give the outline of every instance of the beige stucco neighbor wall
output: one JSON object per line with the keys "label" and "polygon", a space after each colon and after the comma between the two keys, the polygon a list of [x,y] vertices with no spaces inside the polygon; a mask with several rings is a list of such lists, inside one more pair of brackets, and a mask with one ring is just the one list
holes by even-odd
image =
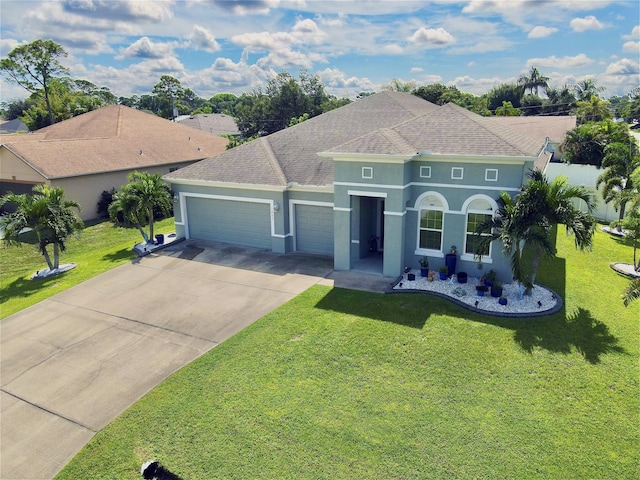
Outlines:
{"label": "beige stucco neighbor wall", "polygon": [[[123,185],[128,182],[127,177],[134,170],[125,170],[123,171],[111,172],[60,179],[53,179],[51,182],[52,186],[57,186],[63,188],[67,199],[76,201],[81,205],[82,209],[80,216],[84,220],[88,220],[97,218],[97,205],[103,191],[110,191],[113,187],[117,190]],[[169,173],[170,169],[181,168],[195,162],[184,162],[174,164],[155,167],[150,167],[143,170],[149,173],[164,175]]]}
{"label": "beige stucco neighbor wall", "polygon": [[45,178],[33,169],[27,164],[6,148],[0,146],[0,180],[8,182],[37,184],[38,183],[48,183]]}

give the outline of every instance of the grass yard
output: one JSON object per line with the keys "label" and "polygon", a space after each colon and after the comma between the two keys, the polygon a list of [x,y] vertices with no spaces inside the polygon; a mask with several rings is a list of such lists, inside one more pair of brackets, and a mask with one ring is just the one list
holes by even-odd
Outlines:
{"label": "grass yard", "polygon": [[419,294],[381,295],[315,286],[171,376],[97,435],[56,478],[137,479],[142,462],[155,458],[186,480],[223,478],[360,479],[639,479],[640,419],[638,400],[640,301],[625,309],[619,296],[629,281],[607,267],[610,261],[632,261],[631,246],[597,231],[593,253],[576,252],[571,238],[558,234],[558,258],[544,262],[537,280],[565,296],[565,308],[554,316],[528,320],[498,319],[472,313],[441,299]]}
{"label": "grass yard", "polygon": [[[44,279],[31,280],[31,276],[37,271],[48,267],[45,260],[35,246],[35,236],[29,233],[23,234],[26,241],[32,242],[18,247],[6,247],[0,243],[0,318],[4,318],[16,312],[121,264],[133,260],[137,255],[131,250],[134,244],[143,240],[136,228],[118,228],[106,221],[85,227],[78,240],[71,238],[67,243],[67,250],[60,255],[60,263],[77,263],[78,267],[65,273]],[[155,233],[167,233],[174,230],[173,217],[154,223]]]}

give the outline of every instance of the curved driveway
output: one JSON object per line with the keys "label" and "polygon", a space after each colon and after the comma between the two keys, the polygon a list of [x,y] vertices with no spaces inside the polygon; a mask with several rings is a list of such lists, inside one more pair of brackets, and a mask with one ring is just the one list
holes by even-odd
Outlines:
{"label": "curved driveway", "polygon": [[[0,479],[33,479],[52,478],[97,432],[169,375],[317,282],[334,285],[331,259],[294,255],[277,255],[262,251],[201,242],[187,241],[114,269],[24,310],[0,322],[0,408],[2,420],[0,440]],[[380,276],[359,275],[359,279],[370,277],[367,287],[382,291],[387,284]],[[343,276],[345,286],[359,287]]]}

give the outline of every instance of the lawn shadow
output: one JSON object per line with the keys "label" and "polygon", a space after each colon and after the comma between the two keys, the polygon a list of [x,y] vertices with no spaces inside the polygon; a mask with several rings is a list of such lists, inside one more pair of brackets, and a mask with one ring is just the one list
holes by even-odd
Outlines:
{"label": "lawn shadow", "polygon": [[0,290],[0,304],[3,304],[13,298],[22,297],[27,297],[54,284],[62,277],[69,272],[63,272],[58,274],[43,278],[36,278],[32,279],[27,277],[21,277],[8,284],[2,286]]}
{"label": "lawn shadow", "polygon": [[134,260],[137,256],[133,250],[129,248],[123,248],[123,249],[103,255],[102,259],[106,261],[112,262],[116,262],[127,259]]}

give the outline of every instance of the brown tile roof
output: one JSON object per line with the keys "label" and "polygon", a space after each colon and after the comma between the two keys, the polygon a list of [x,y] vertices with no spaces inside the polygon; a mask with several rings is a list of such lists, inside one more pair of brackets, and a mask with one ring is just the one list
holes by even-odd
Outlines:
{"label": "brown tile roof", "polygon": [[395,125],[440,108],[413,95],[386,91],[365,98],[313,118],[289,128],[232,149],[214,158],[209,158],[164,176],[168,180],[185,180],[285,186],[291,182],[309,186],[320,186],[331,185],[334,180],[333,160],[319,156],[318,153],[378,129]]}
{"label": "brown tile roof", "polygon": [[239,135],[240,132],[234,118],[225,114],[199,114],[176,120],[178,123],[201,130],[210,134],[219,136],[222,134]]}
{"label": "brown tile roof", "polygon": [[121,105],[111,105],[38,130],[32,134],[0,136],[0,145],[12,151],[48,179],[100,173],[110,171],[146,168],[152,166],[198,160],[217,155],[225,151],[228,140]]}
{"label": "brown tile roof", "polygon": [[576,116],[519,116],[517,117],[489,117],[493,122],[519,131],[540,141],[544,142],[547,137],[552,141],[558,143],[563,142],[567,132],[576,127]]}

